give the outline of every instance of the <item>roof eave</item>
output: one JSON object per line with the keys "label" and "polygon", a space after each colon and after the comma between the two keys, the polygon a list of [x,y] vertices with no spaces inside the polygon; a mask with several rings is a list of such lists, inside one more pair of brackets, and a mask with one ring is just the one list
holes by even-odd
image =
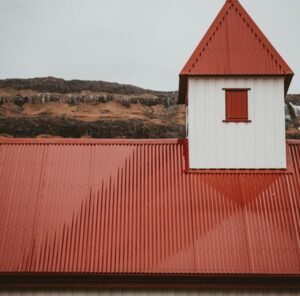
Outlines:
{"label": "roof eave", "polygon": [[36,273],[16,274],[0,274],[0,288],[93,288],[143,288],[152,289],[156,288],[191,289],[195,288],[210,289],[273,289],[300,289],[299,274],[272,275],[258,274],[165,274],[148,274],[144,273],[128,274],[77,274],[73,273],[58,274]]}
{"label": "roof eave", "polygon": [[294,74],[292,71],[291,73],[285,76],[285,86],[284,84],[285,95],[287,95],[291,82],[293,78]]}
{"label": "roof eave", "polygon": [[178,100],[178,104],[185,104],[187,103],[186,98],[187,100],[187,86],[188,76],[179,74],[179,83]]}
{"label": "roof eave", "polygon": [[281,74],[283,75],[277,74],[272,75],[270,74],[263,75],[259,74],[229,74],[231,75],[226,74],[220,75],[222,74],[197,74],[199,75],[192,74],[188,75],[183,72],[179,76],[179,87],[178,104],[187,104],[188,90],[188,81],[189,77],[255,77],[253,76],[262,77],[283,77],[285,78],[284,85],[284,95],[287,95],[294,73],[292,72],[288,74]]}

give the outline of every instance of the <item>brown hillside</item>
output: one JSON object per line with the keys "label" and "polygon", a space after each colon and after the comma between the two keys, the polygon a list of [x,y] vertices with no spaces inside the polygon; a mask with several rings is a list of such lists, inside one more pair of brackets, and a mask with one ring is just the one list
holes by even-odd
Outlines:
{"label": "brown hillside", "polygon": [[[24,79],[14,79],[0,80],[0,135],[12,137],[69,137],[116,138],[180,138],[185,137],[185,106],[177,104],[177,92],[166,92],[147,90],[135,86],[99,81],[84,81],[76,80],[70,81],[50,77],[46,78]],[[286,114],[287,138],[300,138],[300,108],[297,114],[297,105],[300,105],[300,95],[289,95],[286,100]]]}

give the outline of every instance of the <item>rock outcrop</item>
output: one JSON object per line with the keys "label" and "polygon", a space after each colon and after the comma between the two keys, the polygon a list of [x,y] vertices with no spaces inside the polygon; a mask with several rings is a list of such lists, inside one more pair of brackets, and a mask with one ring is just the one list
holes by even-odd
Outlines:
{"label": "rock outcrop", "polygon": [[[77,80],[67,81],[60,79],[49,77],[47,78],[23,79],[14,79],[0,80],[0,136],[21,137],[68,137],[77,138],[81,137],[102,138],[181,138],[185,137],[185,107],[177,104],[177,92],[166,92],[147,90],[129,85],[99,81],[83,81]],[[300,95],[288,95],[286,99],[286,125],[288,138],[300,138]]]}
{"label": "rock outcrop", "polygon": [[300,94],[298,95],[288,95],[286,98],[286,105],[285,109],[286,113],[286,128],[287,138],[298,139],[300,139]]}
{"label": "rock outcrop", "polygon": [[98,81],[67,81],[50,77],[25,80],[21,79],[13,79],[0,81],[0,135],[16,137],[49,137],[53,136],[78,138],[79,137],[106,138],[176,138],[185,136],[185,114],[183,106],[177,106],[177,92],[162,92],[142,89],[134,86]]}

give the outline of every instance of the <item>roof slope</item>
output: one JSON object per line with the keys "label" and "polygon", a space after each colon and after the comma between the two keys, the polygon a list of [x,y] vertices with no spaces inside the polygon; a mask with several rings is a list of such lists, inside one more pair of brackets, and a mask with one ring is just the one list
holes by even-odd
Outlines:
{"label": "roof slope", "polygon": [[181,78],[180,93],[180,101],[184,102],[185,97],[182,97],[185,90],[186,76],[195,75],[279,75],[286,76],[286,92],[291,81],[293,74],[291,69],[272,45],[239,2],[238,0],[233,1],[228,0],[219,13],[211,26],[182,70],[180,74]]}
{"label": "roof slope", "polygon": [[242,172],[185,172],[185,142],[177,140],[145,141],[32,140],[1,140],[0,142],[0,203],[1,207],[0,224],[0,273],[27,273],[32,272],[122,274],[160,273],[165,274],[300,274],[300,142],[288,142],[289,168],[287,172],[246,171]]}

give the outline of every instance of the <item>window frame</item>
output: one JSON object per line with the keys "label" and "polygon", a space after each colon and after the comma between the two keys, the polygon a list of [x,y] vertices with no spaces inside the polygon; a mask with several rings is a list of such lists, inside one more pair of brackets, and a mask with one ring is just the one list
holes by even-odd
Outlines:
{"label": "window frame", "polygon": [[[225,119],[222,121],[225,123],[250,123],[253,121],[249,120],[249,91],[252,89],[248,88],[224,88],[222,89],[225,93]],[[244,118],[231,118],[227,117],[228,112],[227,111],[227,92],[238,92],[245,91],[247,95],[246,100],[246,108],[247,108],[246,112],[247,116]]]}

